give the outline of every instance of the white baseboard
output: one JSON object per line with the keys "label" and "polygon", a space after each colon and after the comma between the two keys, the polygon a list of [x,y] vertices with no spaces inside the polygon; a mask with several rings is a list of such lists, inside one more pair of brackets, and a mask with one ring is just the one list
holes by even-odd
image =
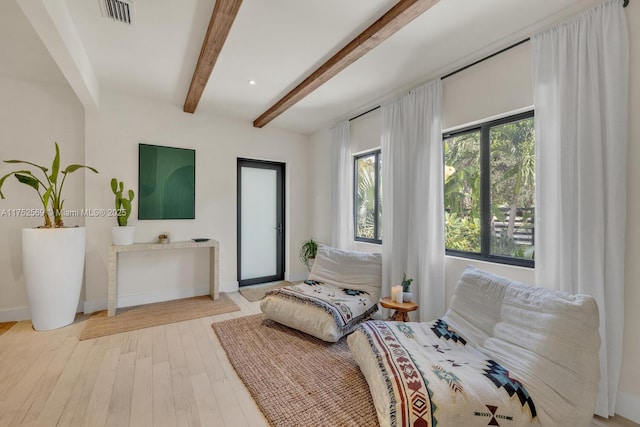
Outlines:
{"label": "white baseboard", "polygon": [[238,292],[239,287],[237,281],[227,281],[225,282],[220,282],[219,286],[220,286],[219,292],[224,292],[229,293],[234,292]]}
{"label": "white baseboard", "polygon": [[[0,309],[0,322],[19,321],[27,320],[31,319],[31,315],[30,310],[28,306],[19,307],[8,309]],[[83,311],[83,302],[79,300],[78,306],[76,312],[81,314]]]}
{"label": "white baseboard", "polygon": [[628,393],[620,392],[619,390],[616,405],[616,414],[636,423],[640,423],[640,396],[633,395]]}
{"label": "white baseboard", "polygon": [[[149,293],[126,295],[119,295],[118,300],[117,307],[120,308],[157,302],[203,295],[208,295],[210,290],[208,286],[186,289],[179,289]],[[84,300],[84,313],[92,313],[107,309],[107,300],[106,297],[104,299]],[[238,285],[236,281],[221,282],[219,292],[238,292]]]}
{"label": "white baseboard", "polygon": [[84,313],[88,314],[104,310],[107,310],[107,298],[105,297],[104,299],[84,300]]}
{"label": "white baseboard", "polygon": [[0,322],[20,321],[25,320],[29,320],[31,317],[29,307],[25,306],[24,307],[20,307],[8,309],[0,309]]}
{"label": "white baseboard", "polygon": [[117,304],[118,308],[133,306],[177,299],[186,298],[202,295],[208,295],[210,291],[209,286],[186,289],[182,288],[178,289],[173,289],[150,293],[127,295],[119,295]]}

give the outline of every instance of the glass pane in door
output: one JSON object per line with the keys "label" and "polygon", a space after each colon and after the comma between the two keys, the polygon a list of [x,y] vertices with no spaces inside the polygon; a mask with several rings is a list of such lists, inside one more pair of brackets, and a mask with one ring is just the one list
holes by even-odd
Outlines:
{"label": "glass pane in door", "polygon": [[241,227],[241,257],[240,280],[269,276],[273,276],[277,274],[277,187],[277,170],[246,167],[241,167],[241,211],[240,215]]}

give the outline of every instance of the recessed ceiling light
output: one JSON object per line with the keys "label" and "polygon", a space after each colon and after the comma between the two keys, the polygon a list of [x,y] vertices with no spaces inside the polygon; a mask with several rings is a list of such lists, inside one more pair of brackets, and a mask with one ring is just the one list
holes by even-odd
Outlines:
{"label": "recessed ceiling light", "polygon": [[250,80],[248,81],[249,85],[255,85],[256,83],[256,81],[254,80]]}

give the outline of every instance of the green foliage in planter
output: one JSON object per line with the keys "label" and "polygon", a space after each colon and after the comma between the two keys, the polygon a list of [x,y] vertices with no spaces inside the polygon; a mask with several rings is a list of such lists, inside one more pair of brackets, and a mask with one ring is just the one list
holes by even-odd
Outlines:
{"label": "green foliage in planter", "polygon": [[[83,168],[88,169],[95,173],[99,172],[93,167],[77,164],[72,164],[60,171],[60,151],[57,143],[55,143],[55,153],[50,172],[49,169],[31,162],[20,160],[5,160],[4,163],[17,164],[26,164],[34,167],[40,170],[44,178],[36,176],[32,171],[27,169],[14,171],[7,174],[0,178],[0,197],[5,200],[5,197],[1,190],[2,186],[7,178],[13,175],[19,182],[35,189],[43,206],[44,228],[57,228],[64,227],[63,218],[62,219],[64,199],[62,197],[62,192],[67,175]],[[52,224],[51,217],[52,214],[54,219]]]}
{"label": "green foliage in planter", "polygon": [[124,185],[122,181],[118,182],[117,178],[112,178],[111,183],[110,181],[112,191],[115,195],[115,206],[117,214],[117,221],[119,226],[127,226],[129,217],[131,213],[132,209],[132,202],[134,198],[134,191],[130,189],[128,191],[128,198],[123,196],[124,190]]}
{"label": "green foliage in planter", "polygon": [[406,273],[403,273],[402,281],[401,284],[403,288],[403,292],[410,292],[410,286],[413,279],[409,279],[406,277]]}
{"label": "green foliage in planter", "polygon": [[310,259],[315,259],[318,247],[318,242],[311,238],[311,239],[303,241],[300,249],[299,256],[300,261],[304,264],[309,268]]}

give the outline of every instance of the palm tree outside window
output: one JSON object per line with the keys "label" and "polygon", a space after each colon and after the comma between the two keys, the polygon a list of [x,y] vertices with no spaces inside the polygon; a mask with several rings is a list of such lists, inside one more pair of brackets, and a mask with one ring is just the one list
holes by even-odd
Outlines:
{"label": "palm tree outside window", "polygon": [[354,192],[354,232],[356,241],[361,241],[380,244],[382,243],[382,212],[381,167],[381,152],[379,149],[374,151],[354,156],[355,185]]}
{"label": "palm tree outside window", "polygon": [[535,251],[534,231],[535,189],[535,150],[534,115],[532,111],[491,121],[443,135],[444,151],[445,220],[445,246],[448,254],[496,262],[533,267]]}

